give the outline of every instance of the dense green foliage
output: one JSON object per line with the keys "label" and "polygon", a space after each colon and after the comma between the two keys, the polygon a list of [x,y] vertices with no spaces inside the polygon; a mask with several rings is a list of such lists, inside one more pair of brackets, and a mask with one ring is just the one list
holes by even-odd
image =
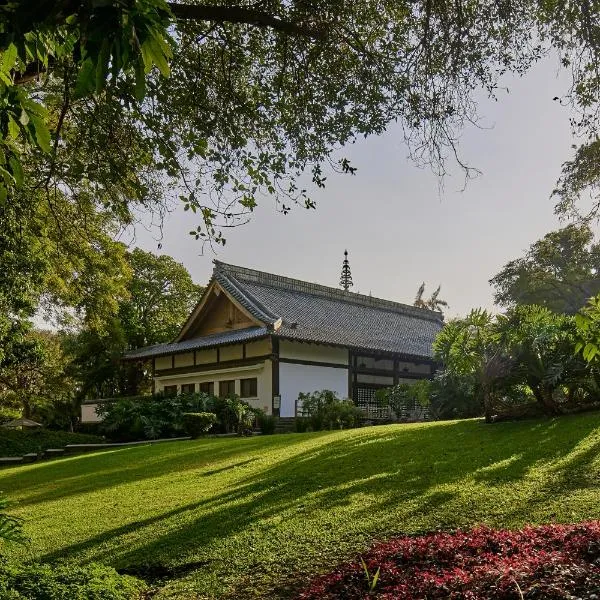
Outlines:
{"label": "dense green foliage", "polygon": [[122,358],[125,351],[145,346],[168,342],[174,339],[193,308],[199,300],[203,290],[201,286],[195,284],[186,268],[167,255],[159,256],[137,249],[125,254],[130,273],[127,296],[119,299],[116,315],[107,321],[101,330],[87,327],[66,339],[66,345],[72,355],[71,375],[79,382],[78,393],[79,398],[114,397],[120,395],[135,395],[150,391],[151,373],[149,365],[134,361],[123,363]]}
{"label": "dense green foliage", "polygon": [[258,427],[263,435],[271,435],[275,433],[276,427],[276,419],[273,415],[269,415],[260,410],[257,415],[257,423]]}
{"label": "dense green foliage", "polygon": [[11,560],[23,556],[49,561],[64,559],[81,564],[98,561],[132,573],[156,573],[165,579],[154,581],[160,589],[155,599],[235,596],[273,598],[297,591],[312,575],[331,570],[331,565],[355,557],[375,541],[396,535],[485,524],[510,529],[547,522],[569,523],[600,518],[600,413],[487,425],[477,420],[377,426],[340,431],[233,438],[214,438],[121,449],[0,470],[0,486],[16,504],[12,512],[25,519],[25,532],[31,539],[30,548],[10,547]]}
{"label": "dense green foliage", "polygon": [[600,243],[595,242],[593,231],[590,225],[584,223],[567,227],[547,234],[531,246],[524,257],[510,261],[490,282],[495,288],[494,298],[496,303],[504,307],[533,304],[543,306],[557,313],[575,314],[580,310],[590,297],[600,293]]}
{"label": "dense green foliage", "polygon": [[[596,132],[598,37],[593,33],[599,10],[595,3],[520,1],[502,4],[491,0],[444,2],[402,0],[379,3],[330,1],[318,6],[304,2],[275,1],[259,7],[245,3],[214,5],[142,0],[126,3],[61,1],[36,4],[16,0],[0,10],[0,254],[5,258],[0,286],[0,348],[7,361],[39,304],[65,315],[73,312],[94,330],[106,331],[127,291],[128,269],[124,248],[114,238],[150,212],[159,224],[174,199],[197,216],[189,232],[203,240],[223,242],[222,228],[246,222],[263,194],[272,195],[284,213],[295,203],[314,208],[309,189],[299,182],[303,173],[311,175],[314,186],[324,186],[330,168],[348,173],[356,171],[337,150],[363,136],[382,133],[391,122],[400,121],[414,159],[444,173],[446,157],[456,157],[461,127],[476,120],[476,97],[483,88],[493,97],[505,72],[523,73],[542,57],[557,51],[563,66],[571,68],[574,82],[564,98],[578,110],[572,125],[593,142]],[[569,169],[587,175],[586,165],[576,161]]]}
{"label": "dense green foliage", "polygon": [[32,330],[25,335],[15,356],[18,360],[0,364],[0,403],[6,418],[20,416],[39,421],[52,427],[69,429],[76,420],[76,408],[74,404],[74,383],[68,374],[69,358],[66,354],[62,345],[60,336],[52,332]]}
{"label": "dense green foliage", "polygon": [[112,568],[96,564],[89,564],[85,566],[58,566],[46,564],[36,564],[16,565],[0,562],[0,598],[6,600],[137,600],[142,598],[146,587],[141,581],[129,576],[119,574]]}
{"label": "dense green foliage", "polygon": [[251,430],[257,417],[262,411],[253,408],[246,402],[236,396],[220,398],[201,393],[179,394],[174,397],[165,397],[161,395],[119,398],[99,405],[98,412],[104,417],[99,429],[110,438],[121,441],[164,438],[186,435],[185,418],[186,413],[209,413],[215,415],[216,420],[213,425],[212,430],[217,433],[231,433],[246,434]]}
{"label": "dense green foliage", "polygon": [[597,365],[600,361],[600,295],[590,299],[588,303],[575,318],[577,329],[577,338],[576,353],[581,352],[582,357],[589,363]]}
{"label": "dense green foliage", "polygon": [[206,434],[217,421],[217,417],[216,414],[208,412],[201,412],[197,413],[183,413],[183,426],[186,433],[194,439],[199,437],[204,434]]}
{"label": "dense green foliage", "polygon": [[101,437],[92,435],[77,433],[71,433],[63,431],[55,431],[46,429],[18,430],[1,428],[0,431],[0,457],[19,456],[29,453],[39,453],[50,448],[62,448],[69,444],[90,443],[97,443],[105,441]]}
{"label": "dense green foliage", "polygon": [[2,544],[8,542],[10,543],[15,542],[21,543],[25,541],[25,537],[22,530],[23,526],[23,519],[20,518],[6,512],[6,510],[9,506],[8,500],[4,497],[0,495],[0,561],[1,559]]}
{"label": "dense green foliage", "polygon": [[323,390],[310,393],[300,393],[298,399],[299,414],[301,419],[306,419],[310,430],[315,431],[338,429],[345,429],[359,426],[363,415],[350,399],[340,399],[336,393],[328,390]]}
{"label": "dense green foliage", "polygon": [[505,314],[493,317],[485,311],[474,310],[466,318],[450,321],[439,334],[434,344],[435,357],[444,365],[444,377],[436,381],[436,387],[447,382],[454,386],[456,381],[462,381],[461,387],[464,393],[478,403],[488,420],[500,414],[517,415],[539,411],[551,415],[596,407],[600,401],[599,373],[597,364],[585,360],[579,355],[581,334],[577,324],[578,318],[554,313],[545,308],[537,306],[518,305]]}

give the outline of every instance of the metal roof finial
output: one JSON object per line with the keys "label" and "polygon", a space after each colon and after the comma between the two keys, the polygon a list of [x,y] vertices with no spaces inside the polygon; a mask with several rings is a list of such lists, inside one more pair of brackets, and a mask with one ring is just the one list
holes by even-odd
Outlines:
{"label": "metal roof finial", "polygon": [[352,277],[348,257],[348,252],[346,249],[344,252],[344,259],[341,273],[340,282],[340,286],[347,292],[353,285]]}

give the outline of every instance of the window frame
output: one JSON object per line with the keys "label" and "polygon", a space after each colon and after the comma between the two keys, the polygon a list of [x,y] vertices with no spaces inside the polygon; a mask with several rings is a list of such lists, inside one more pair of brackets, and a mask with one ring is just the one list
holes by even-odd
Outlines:
{"label": "window frame", "polygon": [[[249,378],[244,378],[240,379],[240,398],[258,398],[258,381],[257,377],[251,377]],[[253,384],[250,384],[251,390],[250,388],[251,393],[253,391],[255,393],[245,394],[244,389],[244,382],[253,382]]]}
{"label": "window frame", "polygon": [[[196,392],[196,384],[194,383],[190,383],[186,384],[181,384],[180,388],[180,392],[181,394],[192,393],[192,394]],[[184,388],[192,388],[190,389],[185,389],[184,391]]]}
{"label": "window frame", "polygon": [[[219,398],[226,398],[230,396],[235,394],[235,379],[230,379],[232,380],[221,380],[218,382],[219,386]],[[233,391],[229,391],[225,394],[223,394],[222,387],[224,384],[228,384],[228,388],[231,387],[233,388]]]}
{"label": "window frame", "polygon": [[[210,396],[214,396],[215,394],[215,382],[213,381],[205,381],[207,382],[203,382],[199,383],[199,393],[201,393],[206,394]],[[208,391],[202,389],[204,385],[208,387]]]}

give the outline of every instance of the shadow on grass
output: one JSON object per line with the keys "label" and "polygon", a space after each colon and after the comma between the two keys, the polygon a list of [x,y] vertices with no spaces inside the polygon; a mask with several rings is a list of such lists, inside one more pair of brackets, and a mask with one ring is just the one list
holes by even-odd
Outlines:
{"label": "shadow on grass", "polygon": [[[10,474],[0,473],[1,489],[7,493],[15,492],[23,497],[19,501],[19,507],[52,501],[116,486],[134,481],[156,478],[170,473],[201,469],[237,457],[243,457],[257,447],[260,438],[231,440],[212,439],[166,443],[159,445],[139,446],[100,451],[94,454],[78,455],[17,468]],[[256,459],[249,459],[202,473],[207,476],[249,464]],[[273,436],[270,448],[287,446],[282,436]]]}
{"label": "shadow on grass", "polygon": [[[356,548],[374,537],[415,532],[420,528],[452,527],[485,520],[488,511],[503,521],[534,519],[537,509],[560,498],[560,494],[598,484],[598,471],[590,467],[600,452],[600,413],[554,420],[486,425],[478,421],[364,428],[342,436],[337,432],[310,435],[292,434],[242,440],[187,442],[172,445],[170,449],[138,448],[129,454],[119,452],[76,458],[67,466],[65,461],[44,465],[34,474],[29,495],[25,494],[23,504],[53,500],[172,472],[200,469],[206,498],[175,507],[171,504],[161,514],[106,530],[79,543],[63,546],[42,556],[43,560],[67,559],[100,561],[133,572],[186,574],[195,568],[221,574],[235,572],[238,597],[244,597],[242,579],[277,563],[279,580],[296,576],[311,559],[317,564],[337,556],[337,547]],[[459,490],[463,482],[484,487],[487,501],[500,500],[505,486],[521,486],[531,473],[547,471],[549,481],[531,489],[508,506],[479,505]],[[225,493],[219,490],[219,477],[242,466],[259,469],[249,473],[242,468]],[[262,452],[285,451],[291,455],[264,466],[254,464]],[[12,486],[29,480],[14,473]],[[281,558],[298,551],[297,561]],[[322,550],[324,555],[313,559],[308,554]],[[5,478],[0,480],[1,489],[9,489]],[[353,522],[338,522],[339,513]],[[304,545],[306,557],[297,549]]]}

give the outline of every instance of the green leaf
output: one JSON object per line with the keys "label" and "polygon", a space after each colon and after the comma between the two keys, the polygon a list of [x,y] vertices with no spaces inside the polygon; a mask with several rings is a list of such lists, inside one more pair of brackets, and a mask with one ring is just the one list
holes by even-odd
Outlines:
{"label": "green leaf", "polygon": [[145,40],[141,47],[141,51],[146,73],[149,73],[154,65],[157,67],[163,76],[168,77],[170,73],[170,69],[164,52],[160,45],[157,41],[155,37],[150,37]]}
{"label": "green leaf", "polygon": [[35,134],[35,138],[38,145],[41,150],[45,152],[50,152],[51,146],[51,138],[49,130],[44,120],[36,115],[37,116],[30,115],[30,120],[33,125]]}
{"label": "green leaf", "polygon": [[109,40],[105,38],[102,43],[95,69],[95,89],[97,93],[101,92],[104,89],[109,68],[110,56],[110,44]]}
{"label": "green leaf", "polygon": [[13,177],[17,186],[22,186],[24,179],[24,174],[22,166],[20,161],[15,157],[11,157],[9,160],[9,165],[10,165]]}
{"label": "green leaf", "polygon": [[8,47],[2,54],[0,61],[0,70],[5,73],[9,73],[14,66],[18,54],[16,45],[12,42]]}
{"label": "green leaf", "polygon": [[18,124],[10,114],[8,116],[8,130],[9,136],[13,138],[17,138],[19,136],[20,132],[20,128]]}
{"label": "green leaf", "polygon": [[146,93],[146,85],[145,76],[144,65],[142,61],[138,60],[135,74],[136,78],[134,91],[136,99],[141,102],[144,98]]}
{"label": "green leaf", "polygon": [[74,92],[75,97],[78,98],[82,97],[89,93],[94,87],[95,68],[92,60],[89,56],[82,64],[78,74]]}

